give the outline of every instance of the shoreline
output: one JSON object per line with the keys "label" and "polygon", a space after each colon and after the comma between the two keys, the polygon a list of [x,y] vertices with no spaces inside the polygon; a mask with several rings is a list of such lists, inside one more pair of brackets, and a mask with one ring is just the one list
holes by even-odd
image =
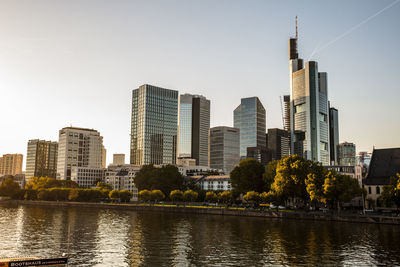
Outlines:
{"label": "shoreline", "polygon": [[138,211],[157,212],[183,213],[230,216],[255,217],[263,218],[286,219],[302,220],[325,221],[329,221],[355,223],[384,224],[389,225],[400,225],[400,217],[376,216],[366,216],[343,214],[339,215],[335,214],[321,214],[300,212],[272,211],[258,211],[220,207],[184,206],[154,205],[114,203],[77,202],[37,201],[25,200],[0,200],[0,205],[5,204],[23,205],[44,206],[80,207],[93,208],[104,208],[130,210]]}

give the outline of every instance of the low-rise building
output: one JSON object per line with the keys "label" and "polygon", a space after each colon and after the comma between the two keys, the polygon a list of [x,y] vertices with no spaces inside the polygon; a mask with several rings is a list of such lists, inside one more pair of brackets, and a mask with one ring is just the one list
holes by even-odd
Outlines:
{"label": "low-rise building", "polygon": [[99,181],[104,181],[105,168],[80,167],[74,166],[71,169],[71,180],[76,182],[80,188],[88,188],[95,187]]}
{"label": "low-rise building", "polygon": [[126,164],[123,165],[110,165],[107,169],[106,168],[104,182],[111,185],[112,189],[123,190],[128,190],[133,194],[132,201],[138,201],[138,190],[135,185],[134,178],[138,171],[139,173],[140,167],[136,165]]}
{"label": "low-rise building", "polygon": [[372,208],[381,207],[381,206],[378,200],[382,192],[385,185],[389,185],[391,177],[395,177],[397,173],[400,173],[400,148],[390,148],[388,149],[375,149],[373,150],[368,172],[367,177],[363,181],[363,187],[367,190],[366,202],[365,204],[367,208]]}
{"label": "low-rise building", "polygon": [[177,166],[179,171],[184,177],[187,176],[197,176],[201,175],[201,176],[205,175],[216,174],[224,173],[222,172],[224,171],[213,168],[211,168],[207,166]]}
{"label": "low-rise building", "polygon": [[210,175],[208,176],[191,176],[192,179],[195,179],[195,184],[197,184],[200,188],[200,189],[208,191],[230,191],[233,189],[232,188],[229,175]]}
{"label": "low-rise building", "polygon": [[26,182],[25,178],[25,174],[18,174],[14,175],[0,175],[0,184],[5,180],[9,178],[12,178],[14,182],[18,183],[18,184],[21,189],[25,188]]}

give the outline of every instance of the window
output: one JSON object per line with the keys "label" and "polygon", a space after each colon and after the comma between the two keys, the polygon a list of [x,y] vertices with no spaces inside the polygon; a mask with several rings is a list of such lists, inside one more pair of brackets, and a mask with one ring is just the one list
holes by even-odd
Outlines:
{"label": "window", "polygon": [[368,194],[371,194],[371,187],[368,187]]}
{"label": "window", "polygon": [[376,188],[376,194],[380,194],[380,187],[378,185]]}

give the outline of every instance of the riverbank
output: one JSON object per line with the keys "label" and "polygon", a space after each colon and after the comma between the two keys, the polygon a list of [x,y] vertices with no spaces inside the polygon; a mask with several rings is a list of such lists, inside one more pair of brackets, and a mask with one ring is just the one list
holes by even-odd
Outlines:
{"label": "riverbank", "polygon": [[19,200],[1,200],[0,204],[19,205],[48,206],[75,207],[85,207],[119,209],[139,211],[152,212],[186,213],[216,215],[253,217],[259,217],[281,219],[313,220],[316,221],[331,221],[357,223],[383,224],[400,225],[400,217],[376,216],[371,216],[351,214],[331,214],[310,212],[310,213],[295,211],[278,211],[278,212],[270,210],[266,211],[252,210],[241,208],[234,208],[197,206],[181,205],[155,204],[151,205],[147,204],[141,204],[103,203],[77,202],[34,201]]}

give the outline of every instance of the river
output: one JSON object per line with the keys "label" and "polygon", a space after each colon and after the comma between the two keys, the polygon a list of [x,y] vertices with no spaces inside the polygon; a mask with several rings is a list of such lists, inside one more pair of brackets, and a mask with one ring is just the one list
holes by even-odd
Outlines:
{"label": "river", "polygon": [[70,266],[376,266],[380,265],[393,266],[400,266],[400,226],[349,223],[274,219],[210,215],[179,214],[129,211],[97,208],[9,205],[2,204],[0,208],[0,257],[28,256],[51,257],[58,257],[65,253],[69,256]]}

